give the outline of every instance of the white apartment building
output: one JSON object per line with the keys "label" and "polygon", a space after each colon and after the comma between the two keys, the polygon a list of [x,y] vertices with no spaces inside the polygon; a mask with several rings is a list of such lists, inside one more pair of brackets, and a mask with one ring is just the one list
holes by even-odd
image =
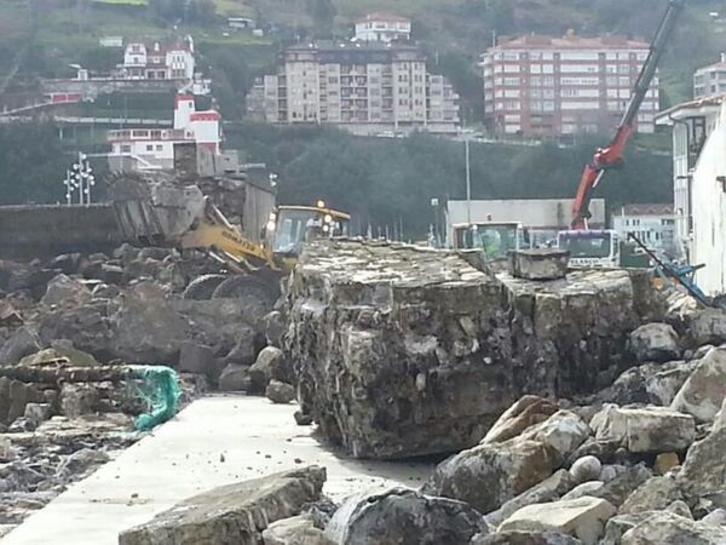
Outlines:
{"label": "white apartment building", "polygon": [[612,227],[618,234],[621,240],[627,240],[630,234],[637,236],[639,240],[658,254],[666,253],[670,255],[677,255],[676,238],[676,217],[673,204],[657,204],[633,204],[624,206],[612,216]]}
{"label": "white apartment building", "polygon": [[281,55],[277,74],[264,76],[257,81],[247,100],[248,112],[251,116],[276,124],[333,124],[357,134],[378,135],[392,131],[403,133],[418,130],[440,133],[456,133],[459,123],[459,97],[448,80],[442,76],[427,72],[426,58],[421,50],[413,46],[367,42],[369,43],[311,44],[288,48]]}
{"label": "white apartment building", "polygon": [[[566,134],[608,132],[617,126],[631,98],[631,90],[649,53],[649,44],[620,37],[581,38],[571,32],[563,38],[530,35],[508,40],[493,47],[483,54],[481,65],[483,69],[485,120],[492,130],[499,133],[529,136],[557,136]],[[659,109],[659,81],[655,77],[638,116],[638,132],[654,133],[654,118]]]}
{"label": "white apartment building", "polygon": [[128,79],[153,80],[185,80],[194,81],[195,71],[194,43],[191,36],[187,36],[184,40],[166,44],[156,41],[147,43],[141,42],[130,42],[125,47],[123,64],[118,66],[118,71]]}
{"label": "white apartment building", "polygon": [[696,272],[696,282],[709,295],[718,295],[726,293],[726,155],[723,151],[726,147],[726,95],[702,98],[678,105],[658,115],[658,124],[672,127],[673,142],[674,199],[676,227],[676,241],[685,259],[692,264],[704,264],[705,268]]}
{"label": "white apartment building", "polygon": [[369,14],[355,22],[355,34],[354,41],[384,42],[389,43],[395,41],[406,41],[410,40],[412,27],[410,19],[389,13],[376,12]]}
{"label": "white apartment building", "polygon": [[146,170],[169,169],[174,168],[174,145],[182,143],[196,143],[198,147],[204,148],[214,155],[220,155],[221,131],[221,116],[216,110],[196,111],[194,96],[188,95],[177,95],[175,102],[173,129],[154,129],[144,128],[113,130],[108,132],[107,138],[111,146],[109,161],[112,170],[120,170],[129,166],[134,170]]}
{"label": "white apartment building", "polygon": [[693,93],[694,99],[722,94],[726,93],[726,53],[722,53],[720,62],[699,69],[694,73],[693,80]]}

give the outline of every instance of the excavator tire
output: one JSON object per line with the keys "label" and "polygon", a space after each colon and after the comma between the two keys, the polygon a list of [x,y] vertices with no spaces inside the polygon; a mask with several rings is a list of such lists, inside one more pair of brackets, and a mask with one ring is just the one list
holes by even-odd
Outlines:
{"label": "excavator tire", "polygon": [[280,294],[279,285],[272,279],[262,278],[252,275],[234,275],[223,281],[213,292],[212,299],[237,299],[241,301],[245,315],[254,320],[260,320],[272,310]]}
{"label": "excavator tire", "polygon": [[191,282],[189,284],[183,293],[183,298],[187,300],[208,300],[212,298],[213,294],[220,284],[222,284],[230,276],[221,274],[206,274],[198,277]]}

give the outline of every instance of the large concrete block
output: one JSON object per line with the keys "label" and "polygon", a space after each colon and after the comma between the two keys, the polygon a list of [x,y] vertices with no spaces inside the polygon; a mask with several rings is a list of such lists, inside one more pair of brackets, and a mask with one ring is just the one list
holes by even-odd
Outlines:
{"label": "large concrete block", "polygon": [[513,251],[509,253],[509,273],[518,278],[543,281],[560,279],[565,278],[568,270],[569,258],[569,251],[553,249],[534,249],[532,250]]}

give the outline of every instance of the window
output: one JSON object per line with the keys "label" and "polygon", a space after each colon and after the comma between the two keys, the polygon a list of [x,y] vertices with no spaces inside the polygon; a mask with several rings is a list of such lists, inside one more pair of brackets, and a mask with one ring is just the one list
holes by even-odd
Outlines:
{"label": "window", "polygon": [[131,153],[131,145],[126,144],[122,144],[120,148],[121,153]]}
{"label": "window", "polygon": [[153,145],[148,144],[150,145],[146,145],[146,150],[149,151],[153,151]]}
{"label": "window", "polygon": [[157,144],[156,147],[156,151],[162,151],[163,149],[163,145],[161,144]]}

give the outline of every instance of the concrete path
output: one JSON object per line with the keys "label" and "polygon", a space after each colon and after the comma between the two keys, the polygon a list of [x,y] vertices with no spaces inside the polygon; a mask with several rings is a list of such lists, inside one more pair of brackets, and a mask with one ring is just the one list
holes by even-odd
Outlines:
{"label": "concrete path", "polygon": [[148,520],[186,497],[222,485],[309,464],[318,464],[327,467],[329,477],[324,491],[335,499],[369,488],[383,488],[391,483],[417,487],[430,474],[431,466],[422,464],[367,462],[348,459],[323,448],[311,435],[312,427],[296,427],[293,418],[294,406],[274,405],[262,398],[221,396],[203,398],[192,403],[173,420],[125,451],[85,480],[76,484],[0,541],[4,545],[116,545],[120,531]]}

